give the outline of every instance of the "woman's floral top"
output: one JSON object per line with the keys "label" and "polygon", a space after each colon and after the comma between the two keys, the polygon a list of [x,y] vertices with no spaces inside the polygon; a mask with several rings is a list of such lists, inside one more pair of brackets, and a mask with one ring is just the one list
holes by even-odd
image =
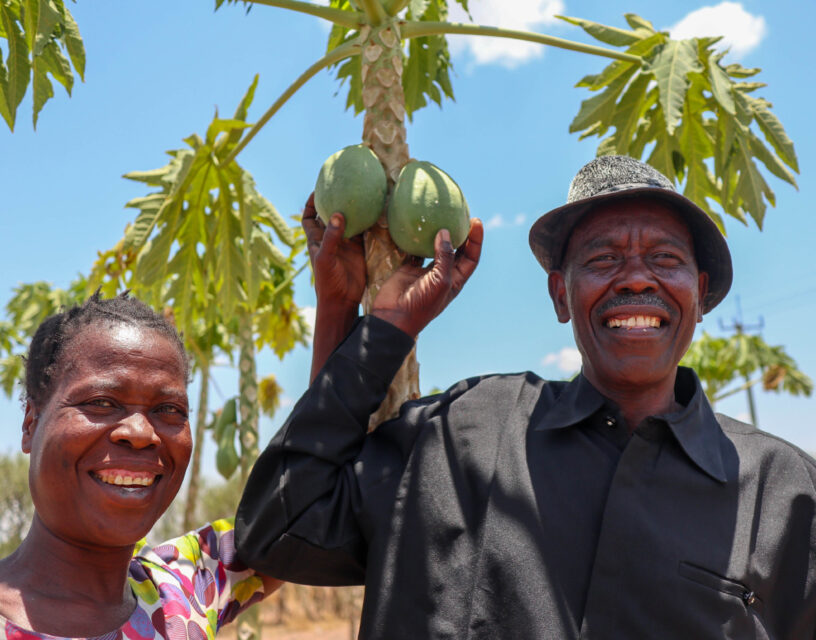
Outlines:
{"label": "woman's floral top", "polygon": [[[237,614],[263,597],[262,579],[235,559],[233,520],[218,520],[200,529],[153,547],[143,544],[137,547],[129,569],[129,581],[138,603],[128,622],[119,629],[97,638],[100,640],[213,640],[218,629],[234,619]],[[56,637],[20,628],[0,615],[0,640],[48,640]]]}

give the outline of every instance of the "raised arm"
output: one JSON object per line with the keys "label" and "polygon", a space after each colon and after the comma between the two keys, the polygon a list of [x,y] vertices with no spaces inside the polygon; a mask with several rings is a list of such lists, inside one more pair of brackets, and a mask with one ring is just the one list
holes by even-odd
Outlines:
{"label": "raised arm", "polygon": [[[342,216],[333,216],[326,230],[312,216],[303,223],[309,238],[318,295],[318,320],[328,323],[316,327],[315,367],[312,384],[254,466],[243,495],[236,519],[236,540],[240,557],[258,571],[294,582],[333,585],[359,583],[364,580],[367,543],[361,522],[364,513],[386,513],[391,505],[366,501],[370,486],[380,486],[383,476],[398,477],[404,457],[396,453],[377,452],[367,464],[354,464],[365,447],[368,418],[379,405],[418,332],[440,312],[460,290],[478,263],[482,236],[480,222],[474,221],[468,242],[455,253],[443,231],[437,236],[435,261],[425,268],[414,262],[406,263],[383,285],[372,313],[355,323],[359,290],[352,275],[358,273],[356,253],[342,237]],[[379,492],[377,500],[387,500],[387,493]],[[350,336],[343,335],[352,324]]]}

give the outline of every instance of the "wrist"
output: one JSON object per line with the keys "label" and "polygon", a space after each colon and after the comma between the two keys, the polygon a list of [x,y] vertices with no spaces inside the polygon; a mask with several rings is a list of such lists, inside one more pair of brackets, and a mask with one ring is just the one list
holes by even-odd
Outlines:
{"label": "wrist", "polygon": [[422,327],[415,326],[415,323],[411,322],[411,318],[402,313],[397,312],[384,309],[371,309],[370,315],[387,322],[407,335],[415,341]]}

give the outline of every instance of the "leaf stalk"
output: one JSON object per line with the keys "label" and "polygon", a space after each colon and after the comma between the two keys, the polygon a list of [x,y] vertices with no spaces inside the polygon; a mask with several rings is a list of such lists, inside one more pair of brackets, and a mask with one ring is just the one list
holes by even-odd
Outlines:
{"label": "leaf stalk", "polygon": [[251,3],[287,9],[315,16],[326,20],[341,26],[354,29],[359,27],[362,23],[361,16],[355,12],[351,12],[301,1],[299,0],[247,0]]}
{"label": "leaf stalk", "polygon": [[316,74],[325,68],[343,59],[360,53],[361,47],[358,42],[352,41],[334,49],[325,56],[313,64],[296,79],[267,110],[229,154],[221,164],[227,167],[269,120],[288,100],[301,87]]}
{"label": "leaf stalk", "polygon": [[569,50],[630,62],[641,63],[642,59],[638,56],[597,46],[580,43],[553,36],[523,31],[511,30],[488,26],[445,22],[429,22],[407,21],[400,24],[402,38],[412,38],[432,35],[455,34],[509,38],[543,44]]}
{"label": "leaf stalk", "polygon": [[362,7],[371,25],[376,26],[387,20],[389,16],[386,12],[381,0],[358,0],[358,4]]}

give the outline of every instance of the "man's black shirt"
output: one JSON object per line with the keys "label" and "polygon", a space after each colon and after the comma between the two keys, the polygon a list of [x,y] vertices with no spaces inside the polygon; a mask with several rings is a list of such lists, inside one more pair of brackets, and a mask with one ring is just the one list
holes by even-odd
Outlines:
{"label": "man's black shirt", "polygon": [[360,637],[389,639],[632,638],[815,638],[816,621],[816,568],[814,523],[816,463],[788,443],[724,416],[715,417],[692,370],[679,369],[675,396],[684,407],[676,413],[648,418],[629,436],[616,407],[581,376],[570,382],[547,382],[531,373],[477,377],[459,383],[444,393],[405,404],[399,416],[366,436],[367,422],[413,342],[385,322],[366,316],[333,355],[256,464],[237,513],[236,532],[240,557],[254,568],[287,581],[329,585],[366,583]]}

